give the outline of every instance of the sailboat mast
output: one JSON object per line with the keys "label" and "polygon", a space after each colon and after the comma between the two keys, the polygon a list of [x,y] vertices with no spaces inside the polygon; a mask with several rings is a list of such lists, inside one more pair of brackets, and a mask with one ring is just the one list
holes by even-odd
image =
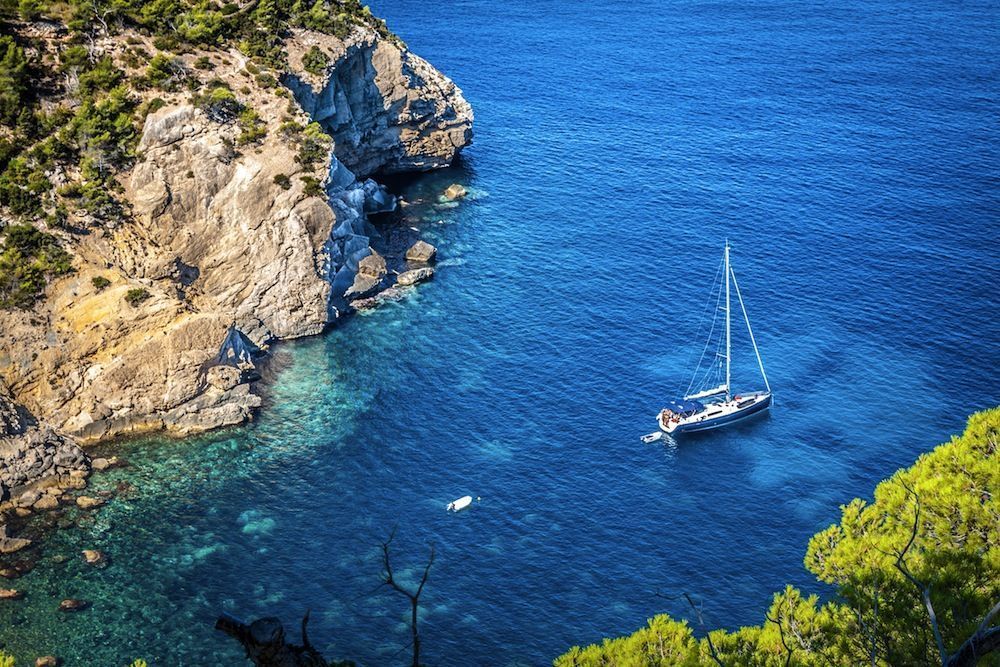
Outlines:
{"label": "sailboat mast", "polygon": [[724,261],[725,267],[724,267],[726,286],[726,379],[725,384],[726,396],[727,402],[730,398],[730,376],[731,354],[731,337],[730,282],[730,260],[728,238],[725,244]]}

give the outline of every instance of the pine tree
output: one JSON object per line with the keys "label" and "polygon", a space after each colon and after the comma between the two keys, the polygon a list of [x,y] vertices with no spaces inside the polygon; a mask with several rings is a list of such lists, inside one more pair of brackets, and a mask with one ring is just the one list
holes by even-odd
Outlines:
{"label": "pine tree", "polygon": [[280,27],[280,18],[275,0],[260,0],[260,1],[254,13],[255,19],[260,29],[264,30],[271,35],[276,35]]}
{"label": "pine tree", "polygon": [[0,36],[0,122],[7,124],[13,124],[17,119],[23,108],[23,99],[27,92],[28,80],[28,64],[24,51],[14,41],[10,36]]}

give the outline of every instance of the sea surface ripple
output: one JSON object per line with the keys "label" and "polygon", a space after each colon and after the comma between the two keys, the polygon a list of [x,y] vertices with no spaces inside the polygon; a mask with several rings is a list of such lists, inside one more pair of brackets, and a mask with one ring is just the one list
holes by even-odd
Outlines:
{"label": "sea surface ripple", "polygon": [[[39,653],[59,653],[72,665],[117,666],[142,655],[153,665],[243,664],[240,647],[211,629],[217,613],[280,616],[295,638],[299,617],[312,609],[311,638],[330,657],[349,657],[372,666],[407,661],[406,600],[379,586],[379,541],[399,526],[392,556],[403,579],[415,580],[432,544],[438,552],[421,610],[425,660],[434,665],[541,665],[572,645],[631,631],[657,611],[685,616],[685,604],[656,595],[690,593],[704,599],[707,622],[724,628],[760,622],[773,593],[788,583],[829,595],[801,565],[808,538],[839,518],[837,508],[961,429],[968,413],[1000,403],[1000,122],[1000,5],[993,1],[888,0],[724,2],[719,0],[535,2],[377,0],[373,7],[413,48],[455,79],[476,109],[476,139],[459,166],[402,185],[412,205],[404,222],[441,249],[439,274],[404,300],[352,319],[326,336],[280,345],[268,371],[267,405],[256,423],[182,441],[152,438],[114,445],[132,466],[94,478],[97,489],[133,484],[80,528],[49,537],[36,570],[17,582],[29,598],[0,607],[0,641],[26,664]],[[675,444],[642,445],[659,407],[687,382],[703,305],[726,237],[777,400],[770,417]],[[754,389],[754,363],[745,343],[736,347],[736,385]],[[452,181],[466,184],[472,195],[457,207],[440,207],[436,196]],[[103,548],[112,560],[106,569],[88,569],[77,556],[81,548]],[[54,608],[69,595],[94,601],[87,612],[61,616]],[[483,497],[469,511],[448,515],[443,505],[466,493]]]}

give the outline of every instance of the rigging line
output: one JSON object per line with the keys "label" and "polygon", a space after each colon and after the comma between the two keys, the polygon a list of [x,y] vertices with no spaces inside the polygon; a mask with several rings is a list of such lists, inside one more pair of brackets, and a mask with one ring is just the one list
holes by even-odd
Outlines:
{"label": "rigging line", "polygon": [[[706,315],[709,309],[712,305],[713,297],[722,267],[722,262],[720,262],[713,278],[712,287],[709,292],[702,311],[698,321],[698,327],[695,334],[695,340],[700,339],[703,331],[705,327]],[[700,366],[701,358],[699,358],[698,365],[695,366],[696,370]],[[717,295],[715,306],[718,307],[718,297]],[[705,354],[703,349],[702,355]]]}
{"label": "rigging line", "polygon": [[[708,349],[711,344],[715,329],[718,322],[718,315],[722,298],[722,290],[720,285],[716,301],[715,314],[701,358],[694,372],[691,385],[692,389],[697,384],[694,379],[698,377],[698,372],[701,368],[701,364]],[[722,344],[721,336],[719,342],[716,346],[713,356],[713,361],[707,365],[702,375],[701,388],[707,387],[708,379],[713,372],[717,367],[719,357]],[[689,391],[684,394],[691,393]]]}
{"label": "rigging line", "polygon": [[[724,339],[720,336],[715,348],[712,363],[707,366],[701,376],[701,383],[696,385],[701,390],[705,389],[710,385],[714,387],[719,385],[723,376],[722,351],[724,347]],[[721,301],[721,288],[720,292],[717,304]],[[719,306],[717,305],[717,314]],[[709,343],[712,341],[710,337]]]}
{"label": "rigging line", "polygon": [[[711,342],[718,316],[719,309],[719,305],[722,296],[721,283],[719,283],[719,287],[715,302],[715,312],[705,345],[698,360],[687,388],[682,395],[688,395],[693,387],[706,352]],[[715,291],[715,287],[722,269],[723,262],[720,262],[713,280],[713,286],[712,290]],[[699,322],[705,321],[705,315],[712,300],[710,291],[709,297],[707,301]],[[700,334],[702,328],[700,323],[697,334]]]}
{"label": "rigging line", "polygon": [[742,299],[735,273],[731,270],[733,281],[744,318],[747,325],[748,331],[767,391],[771,391],[761,358],[750,323],[748,315]]}
{"label": "rigging line", "polygon": [[[714,378],[721,378],[723,366],[721,360],[722,339],[720,338],[719,343],[716,345],[713,356],[714,356],[712,363],[708,364],[700,375],[701,379],[700,383],[693,383],[692,387],[696,387],[700,390],[707,388]],[[698,377],[699,366],[696,370],[696,377]],[[717,386],[720,382],[714,382],[713,386]]]}

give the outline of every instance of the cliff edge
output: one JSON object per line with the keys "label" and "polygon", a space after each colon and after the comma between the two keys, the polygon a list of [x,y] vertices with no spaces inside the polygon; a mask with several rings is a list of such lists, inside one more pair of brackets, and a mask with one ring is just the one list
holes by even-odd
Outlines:
{"label": "cliff edge", "polygon": [[[357,294],[359,262],[372,254],[367,213],[393,209],[395,199],[373,179],[381,174],[431,169],[450,164],[471,139],[472,110],[455,84],[395,39],[364,26],[354,26],[344,37],[298,28],[283,35],[288,67],[279,77],[265,74],[238,49],[192,49],[171,58],[169,71],[181,79],[179,85],[139,91],[145,111],[133,162],[114,179],[127,212],[109,224],[91,224],[88,211],[74,211],[62,229],[50,228],[72,257],[72,272],[51,281],[32,308],[0,311],[0,418],[6,425],[0,436],[0,485],[23,486],[26,479],[14,479],[12,457],[22,457],[28,437],[88,442],[141,431],[164,430],[181,435],[241,422],[261,403],[251,389],[254,355],[277,340],[319,333],[349,308],[345,293]],[[128,31],[97,41],[98,51],[138,77],[148,62],[135,63],[130,54],[156,52],[152,38]],[[73,175],[55,166],[49,180],[69,180]],[[40,423],[28,429],[16,416],[22,412]]]}

